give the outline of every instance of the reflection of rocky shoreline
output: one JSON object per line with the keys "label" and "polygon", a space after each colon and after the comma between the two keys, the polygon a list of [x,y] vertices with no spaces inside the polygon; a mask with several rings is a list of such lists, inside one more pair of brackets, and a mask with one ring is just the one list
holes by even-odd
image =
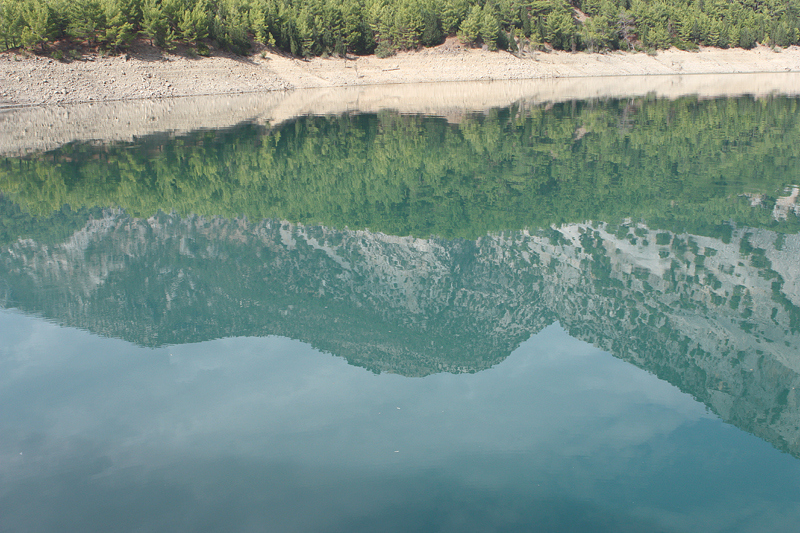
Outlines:
{"label": "reflection of rocky shoreline", "polygon": [[163,215],[144,220],[109,211],[61,244],[47,246],[31,240],[18,241],[0,251],[0,299],[5,307],[16,307],[70,325],[148,346],[192,342],[227,336],[280,335],[299,339],[372,370],[420,376],[441,371],[475,372],[499,363],[532,334],[557,320],[573,335],[654,373],[696,397],[725,419],[796,455],[800,455],[800,411],[795,390],[800,379],[800,236],[736,227],[720,238],[652,231],[645,227],[577,224],[536,232],[511,232],[469,241],[428,240],[266,221],[254,225],[241,220],[191,218]]}
{"label": "reflection of rocky shoreline", "polygon": [[582,78],[555,78],[528,80],[375,85],[305,89],[301,90],[175,98],[141,99],[49,106],[28,106],[0,111],[0,155],[11,156],[52,150],[72,142],[92,142],[99,143],[126,142],[149,135],[179,135],[202,129],[229,128],[248,122],[277,126],[305,115],[331,115],[380,112],[390,110],[405,114],[421,114],[444,116],[457,122],[463,115],[517,104],[523,107],[594,98],[605,99],[653,96],[673,99],[689,95],[705,99],[743,96],[798,95],[800,73],[794,73],[637,76],[611,76],[595,78],[590,85]]}
{"label": "reflection of rocky shoreline", "polygon": [[[797,202],[800,195],[800,187],[796,186],[787,187],[788,196],[779,197],[775,199],[775,203],[772,207],[772,215],[775,220],[787,220],[791,215],[800,217],[800,203]],[[765,200],[764,196],[760,194],[754,195],[744,195],[749,198],[751,207],[762,206]]]}

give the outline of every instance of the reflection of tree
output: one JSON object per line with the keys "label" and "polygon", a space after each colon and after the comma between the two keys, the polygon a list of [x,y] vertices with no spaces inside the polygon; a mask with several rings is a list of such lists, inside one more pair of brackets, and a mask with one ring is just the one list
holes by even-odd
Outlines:
{"label": "reflection of tree", "polygon": [[394,234],[475,238],[487,232],[589,220],[619,220],[626,217],[645,218],[652,224],[697,233],[702,227],[730,220],[749,226],[777,227],[768,209],[750,209],[740,193],[762,194],[766,208],[787,182],[797,181],[796,170],[799,166],[800,119],[795,99],[775,98],[767,105],[749,98],[703,101],[687,98],[675,101],[645,100],[558,104],[552,108],[507,109],[449,124],[441,119],[383,114],[375,116],[301,118],[270,133],[249,125],[222,132],[203,132],[177,139],[152,138],[138,145],[74,145],[27,159],[0,159],[0,189],[31,213],[44,216],[70,204],[74,210],[111,205],[124,207],[131,214],[147,217],[160,210],[233,217],[245,214],[249,219],[274,218],[339,227],[363,227]]}
{"label": "reflection of tree", "polygon": [[[70,325],[148,346],[244,335],[281,335],[303,340],[371,370],[419,376],[437,372],[474,372],[496,365],[532,334],[557,321],[572,334],[654,373],[694,395],[722,417],[796,455],[800,454],[796,389],[800,367],[800,279],[797,275],[796,194],[777,198],[799,167],[800,117],[795,99],[776,98],[766,103],[749,99],[598,102],[502,110],[450,124],[440,119],[391,114],[303,118],[272,132],[248,125],[224,132],[202,132],[176,139],[150,138],[136,145],[73,145],[30,158],[0,160],[0,289],[0,302]],[[265,216],[300,221],[302,225],[263,220]],[[96,207],[123,206],[127,213]]]}

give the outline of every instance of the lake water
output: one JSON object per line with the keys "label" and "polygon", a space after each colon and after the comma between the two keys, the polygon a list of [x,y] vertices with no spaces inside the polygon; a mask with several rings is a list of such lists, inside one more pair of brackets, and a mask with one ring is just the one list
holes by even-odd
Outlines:
{"label": "lake water", "polygon": [[178,135],[154,134],[129,142],[70,143],[50,151],[0,159],[0,531],[290,531],[794,532],[800,520],[800,165],[800,99],[786,97],[705,99],[640,97],[525,105],[440,117],[392,113],[301,116],[272,127],[251,123]]}

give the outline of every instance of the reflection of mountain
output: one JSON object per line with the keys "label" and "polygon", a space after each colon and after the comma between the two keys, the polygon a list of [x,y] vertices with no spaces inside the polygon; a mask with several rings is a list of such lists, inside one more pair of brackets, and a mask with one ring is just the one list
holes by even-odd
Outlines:
{"label": "reflection of mountain", "polygon": [[246,221],[160,215],[146,220],[130,218],[119,212],[105,212],[61,244],[47,245],[24,239],[4,248],[0,257],[0,302],[63,323],[148,346],[199,341],[215,337],[276,334],[300,339],[369,369],[419,376],[441,371],[459,372],[483,370],[504,359],[524,338],[557,320],[572,334],[654,373],[695,396],[727,420],[800,456],[800,412],[795,389],[800,383],[800,270],[795,264],[800,251],[800,237],[735,227],[720,238],[650,231],[647,227],[574,224],[538,232],[512,232],[483,237],[475,241],[428,240],[266,221],[252,225]]}
{"label": "reflection of mountain", "polygon": [[[391,114],[301,118],[270,131],[247,124],[227,131],[202,131],[181,138],[153,137],[131,144],[69,145],[44,155],[0,159],[0,304],[149,347],[240,335],[281,335],[303,340],[371,370],[419,376],[441,371],[471,372],[497,364],[533,333],[558,320],[570,333],[675,383],[736,424],[800,456],[800,421],[795,393],[800,366],[800,269],[792,264],[800,251],[800,238],[770,231],[798,231],[797,191],[780,199],[780,191],[797,177],[800,125],[796,98],[654,101],[644,98],[503,109],[449,123],[441,119]],[[167,215],[144,219],[98,208],[111,205],[146,216],[159,210],[302,221],[308,225]],[[620,221],[627,216],[672,232],[643,227],[578,224],[586,220]],[[335,228],[369,228],[397,235],[444,236],[451,240],[401,237]],[[485,233],[550,225],[560,228],[533,232]]]}

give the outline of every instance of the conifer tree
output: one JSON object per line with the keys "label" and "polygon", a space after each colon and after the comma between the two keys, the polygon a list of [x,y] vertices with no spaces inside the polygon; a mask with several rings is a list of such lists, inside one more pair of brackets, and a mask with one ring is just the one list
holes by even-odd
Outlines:
{"label": "conifer tree", "polygon": [[136,33],[134,29],[134,25],[136,21],[136,5],[134,0],[106,0],[105,8],[106,26],[103,36],[103,41],[116,49],[128,45],[135,37]]}
{"label": "conifer tree", "polygon": [[22,45],[31,49],[38,45],[44,51],[47,43],[55,36],[56,32],[54,21],[50,7],[45,3],[34,0],[28,0],[24,5],[22,11],[23,19],[26,25],[22,28],[21,37]]}
{"label": "conifer tree", "polygon": [[487,3],[484,7],[481,19],[480,36],[483,43],[487,45],[488,49],[493,51],[497,49],[498,40],[500,29],[499,20],[494,12]]}
{"label": "conifer tree", "polygon": [[467,17],[461,24],[459,32],[459,36],[464,43],[474,45],[479,41],[483,19],[483,11],[480,5],[477,4],[472,6]]}
{"label": "conifer tree", "polygon": [[84,40],[93,45],[97,43],[102,32],[106,27],[106,13],[99,0],[76,0],[70,4],[69,23],[67,30],[69,35],[75,39],[80,40]]}
{"label": "conifer tree", "polygon": [[6,49],[15,47],[21,44],[23,28],[27,25],[23,15],[22,5],[16,0],[0,0],[0,37]]}
{"label": "conifer tree", "polygon": [[161,8],[159,0],[144,0],[142,6],[142,34],[148,38],[152,44],[162,47],[166,45],[166,41],[168,26],[167,19]]}

